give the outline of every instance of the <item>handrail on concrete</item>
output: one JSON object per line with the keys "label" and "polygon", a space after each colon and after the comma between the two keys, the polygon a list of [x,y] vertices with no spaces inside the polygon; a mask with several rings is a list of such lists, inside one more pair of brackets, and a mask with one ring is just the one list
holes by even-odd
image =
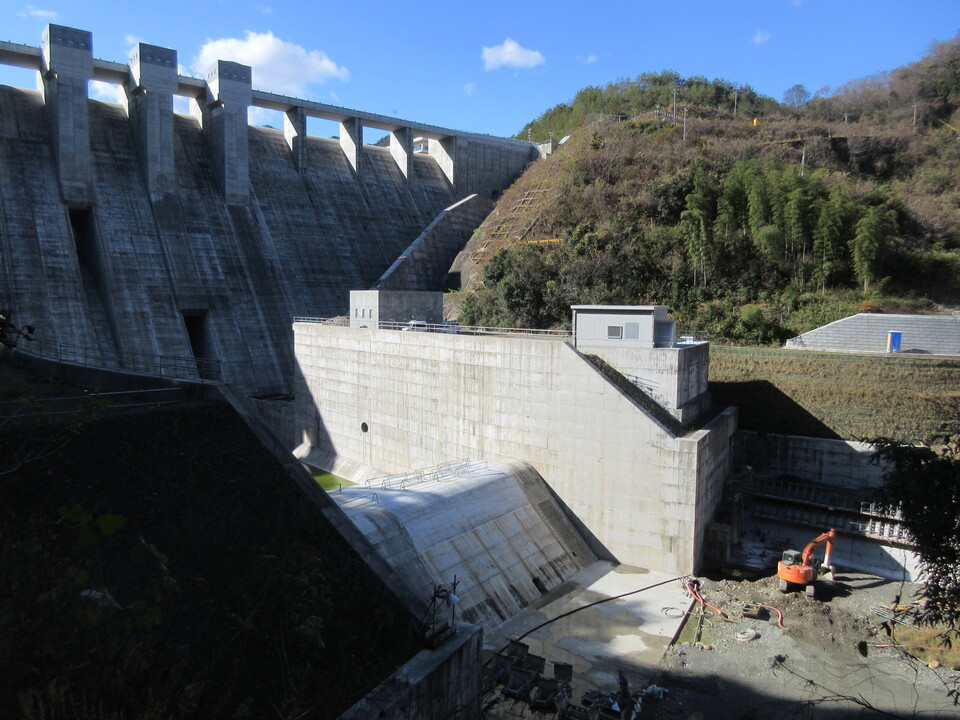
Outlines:
{"label": "handrail on concrete", "polygon": [[95,348],[59,342],[53,343],[40,340],[19,343],[17,350],[26,354],[92,368],[129,371],[158,377],[182,379],[207,383],[218,383],[223,381],[222,366],[219,359],[174,356],[125,351],[115,354],[109,354]]}
{"label": "handrail on concrete", "polygon": [[[440,482],[445,479],[455,479],[461,477],[470,466],[482,463],[474,463],[467,459],[451,461],[401,474],[383,476],[367,479],[364,484],[365,488],[370,488],[379,481],[381,489],[388,489],[399,485],[401,490],[406,490],[408,486],[431,481]],[[487,467],[487,462],[482,462],[483,467]]]}
{"label": "handrail on concrete", "polygon": [[[421,332],[430,332],[442,334],[509,336],[525,336],[552,339],[568,340],[572,338],[572,332],[567,330],[535,329],[529,328],[511,328],[461,325],[454,323],[442,323],[434,324],[416,321],[400,322],[392,322],[382,321],[377,323],[377,329],[386,330]],[[344,316],[339,316],[332,318],[321,318],[297,316],[293,318],[293,323],[304,323],[321,324],[345,327],[349,325],[349,319]],[[358,329],[367,329],[365,325]]]}

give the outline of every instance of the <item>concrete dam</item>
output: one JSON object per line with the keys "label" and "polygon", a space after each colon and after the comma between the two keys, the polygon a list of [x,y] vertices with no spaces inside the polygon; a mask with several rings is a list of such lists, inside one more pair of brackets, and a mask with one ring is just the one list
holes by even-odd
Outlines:
{"label": "concrete dam", "polygon": [[[432,246],[459,249],[492,205],[485,198],[497,197],[538,154],[534,144],[463,132],[252,90],[250,67],[231,62],[216,62],[203,80],[177,75],[177,51],[139,43],[126,64],[94,59],[92,34],[51,24],[39,48],[0,42],[0,63],[37,70],[39,90],[0,88],[0,314],[37,329],[31,351],[64,359],[162,375],[226,380],[249,396],[289,395],[294,371],[292,318],[299,315],[333,316],[347,313],[349,290],[373,286],[415,242],[419,253]],[[284,130],[247,125],[249,106],[283,111]],[[109,104],[88,98],[89,80],[116,83],[121,102]],[[308,117],[339,123],[339,138],[329,139],[306,134]],[[364,128],[389,135],[389,147],[364,145]],[[174,96],[189,99],[191,114],[174,113]],[[444,211],[460,219],[434,223]],[[435,273],[412,282],[434,283]]]}

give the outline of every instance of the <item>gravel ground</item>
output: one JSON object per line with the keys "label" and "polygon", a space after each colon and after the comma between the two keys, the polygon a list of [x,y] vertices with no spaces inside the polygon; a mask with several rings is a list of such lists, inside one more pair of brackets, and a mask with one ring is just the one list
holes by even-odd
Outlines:
{"label": "gravel ground", "polygon": [[[713,614],[704,622],[699,643],[693,636],[697,618],[691,616],[679,642],[667,649],[656,683],[669,691],[662,700],[646,702],[641,716],[680,720],[760,718],[960,717],[960,710],[946,693],[958,683],[959,674],[949,669],[931,669],[891,648],[875,648],[890,642],[874,609],[879,605],[893,605],[900,595],[905,603],[911,598],[915,586],[861,574],[839,572],[834,585],[827,588],[822,601],[807,598],[802,592],[779,593],[776,575],[754,580],[704,580],[702,590],[705,599],[725,612],[727,620]],[[764,603],[782,610],[784,630],[777,626],[777,612],[770,612],[770,619],[752,620],[741,615],[745,603]],[[753,630],[757,636],[751,640],[737,640],[737,633]]]}

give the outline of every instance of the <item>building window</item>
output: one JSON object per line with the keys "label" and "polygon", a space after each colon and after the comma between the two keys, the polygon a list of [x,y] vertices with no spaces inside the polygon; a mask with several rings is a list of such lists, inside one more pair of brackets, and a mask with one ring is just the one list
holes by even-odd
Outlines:
{"label": "building window", "polygon": [[607,326],[607,339],[622,339],[623,333],[623,327],[618,325],[613,326]]}

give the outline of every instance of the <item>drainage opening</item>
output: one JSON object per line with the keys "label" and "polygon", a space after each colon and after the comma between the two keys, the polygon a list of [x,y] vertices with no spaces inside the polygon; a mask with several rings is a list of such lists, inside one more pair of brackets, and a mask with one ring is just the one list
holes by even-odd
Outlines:
{"label": "drainage opening", "polygon": [[217,365],[208,326],[206,310],[185,310],[181,312],[192,352],[197,364],[198,375],[203,379],[218,380]]}

